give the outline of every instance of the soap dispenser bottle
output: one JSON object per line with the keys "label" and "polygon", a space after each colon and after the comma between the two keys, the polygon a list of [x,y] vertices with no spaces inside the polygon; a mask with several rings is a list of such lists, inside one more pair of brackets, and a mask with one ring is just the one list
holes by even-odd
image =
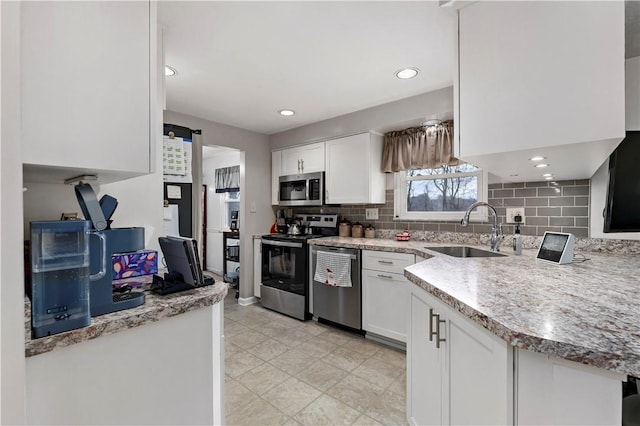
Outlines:
{"label": "soap dispenser bottle", "polygon": [[516,215],[515,220],[516,220],[515,231],[513,239],[513,250],[515,255],[521,255],[522,253],[522,238],[519,227],[520,223],[519,224],[521,217]]}

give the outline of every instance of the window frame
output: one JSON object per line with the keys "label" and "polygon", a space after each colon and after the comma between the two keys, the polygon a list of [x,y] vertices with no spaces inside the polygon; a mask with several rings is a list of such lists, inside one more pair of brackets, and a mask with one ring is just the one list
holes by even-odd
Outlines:
{"label": "window frame", "polygon": [[[407,211],[407,188],[406,183],[411,180],[431,180],[470,176],[477,176],[478,196],[478,201],[488,202],[488,173],[479,167],[478,170],[473,172],[445,173],[441,174],[406,177],[406,171],[394,173],[394,220],[399,221],[405,220],[416,221],[460,221],[464,215],[464,211],[451,211],[447,212],[441,211],[417,212]],[[470,216],[470,222],[480,222],[487,221],[488,217],[488,213],[486,208],[480,208],[473,211]]]}

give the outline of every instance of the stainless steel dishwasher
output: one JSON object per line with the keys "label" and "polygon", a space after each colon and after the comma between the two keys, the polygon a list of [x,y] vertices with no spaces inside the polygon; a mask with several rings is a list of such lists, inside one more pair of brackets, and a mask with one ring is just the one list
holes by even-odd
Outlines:
{"label": "stainless steel dishwasher", "polygon": [[[355,249],[318,246],[313,245],[311,249],[312,274],[311,274],[313,306],[313,315],[321,322],[328,322],[349,328],[362,334],[362,321],[361,314],[362,310],[361,283],[361,250]],[[317,263],[317,251],[323,251],[347,254],[351,255],[351,275],[352,287],[334,287],[314,280]]]}

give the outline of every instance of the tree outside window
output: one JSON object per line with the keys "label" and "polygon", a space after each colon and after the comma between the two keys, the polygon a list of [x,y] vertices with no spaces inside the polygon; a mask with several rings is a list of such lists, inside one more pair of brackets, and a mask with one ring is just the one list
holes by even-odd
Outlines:
{"label": "tree outside window", "polygon": [[444,166],[432,169],[410,170],[396,174],[396,202],[395,209],[397,218],[432,220],[450,220],[466,210],[470,205],[480,200],[485,200],[486,190],[483,186],[483,171],[476,166],[466,163],[455,166],[442,165]]}

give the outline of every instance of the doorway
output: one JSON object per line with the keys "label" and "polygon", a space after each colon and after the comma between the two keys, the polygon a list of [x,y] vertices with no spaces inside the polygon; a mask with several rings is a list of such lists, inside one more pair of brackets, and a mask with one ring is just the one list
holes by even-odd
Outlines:
{"label": "doorway", "polygon": [[232,191],[220,192],[220,189],[216,190],[216,170],[228,168],[241,165],[241,151],[231,148],[216,146],[202,146],[202,182],[207,191],[202,198],[204,204],[203,213],[203,241],[206,241],[205,258],[206,267],[205,269],[223,277],[225,271],[235,271],[240,266],[240,262],[233,262],[226,260],[223,237],[225,232],[230,232],[232,224],[241,229],[242,224],[236,219],[232,219],[234,212],[240,211],[241,191]]}

